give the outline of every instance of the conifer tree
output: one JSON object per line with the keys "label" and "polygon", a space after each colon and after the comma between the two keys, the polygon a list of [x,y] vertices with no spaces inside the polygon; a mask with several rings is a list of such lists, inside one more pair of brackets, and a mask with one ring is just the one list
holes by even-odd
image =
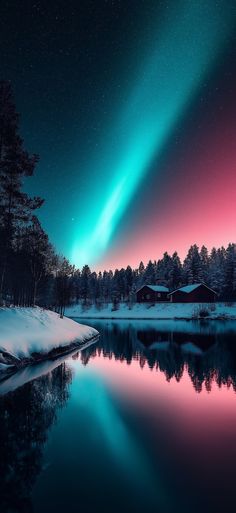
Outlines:
{"label": "conifer tree", "polygon": [[155,284],[156,282],[156,267],[154,263],[150,260],[149,261],[144,272],[144,282],[147,284]]}
{"label": "conifer tree", "polygon": [[60,313],[60,317],[63,318],[65,310],[66,305],[69,304],[72,290],[72,280],[69,279],[73,276],[74,268],[65,257],[58,257],[56,265],[57,265],[56,271],[55,282],[56,303],[58,312]]}
{"label": "conifer tree", "polygon": [[229,244],[226,250],[225,267],[225,277],[224,284],[225,282],[224,291],[225,293],[229,299],[234,299],[236,296],[236,244]]}
{"label": "conifer tree", "polygon": [[2,301],[4,292],[6,288],[6,280],[7,268],[11,260],[12,249],[15,234],[18,226],[26,225],[32,220],[33,212],[42,205],[43,200],[38,197],[30,198],[22,189],[23,181],[24,177],[32,176],[38,159],[36,155],[30,156],[24,148],[24,143],[19,134],[19,116],[16,112],[11,85],[8,81],[0,81],[0,233],[1,237],[0,266],[0,301]]}
{"label": "conifer tree", "polygon": [[80,289],[81,297],[84,301],[86,303],[88,299],[90,294],[89,287],[89,282],[91,274],[91,271],[88,265],[85,265],[82,269],[81,273],[80,282]]}
{"label": "conifer tree", "polygon": [[210,254],[209,261],[208,281],[207,282],[211,287],[214,290],[218,292],[219,297],[222,297],[224,289],[225,269],[225,249],[223,248],[215,249],[217,248],[213,247]]}
{"label": "conifer tree", "polygon": [[174,252],[172,256],[172,260],[171,267],[169,274],[169,280],[168,284],[170,289],[173,290],[181,286],[182,280],[182,267],[180,259],[177,252]]}
{"label": "conifer tree", "polygon": [[209,257],[207,248],[204,245],[201,247],[200,254],[201,269],[202,275],[202,281],[207,284],[209,272]]}
{"label": "conifer tree", "polygon": [[202,271],[200,255],[198,246],[195,244],[190,247],[190,248],[184,261],[184,263],[183,267],[185,279],[187,284],[191,284],[195,283],[202,282]]}

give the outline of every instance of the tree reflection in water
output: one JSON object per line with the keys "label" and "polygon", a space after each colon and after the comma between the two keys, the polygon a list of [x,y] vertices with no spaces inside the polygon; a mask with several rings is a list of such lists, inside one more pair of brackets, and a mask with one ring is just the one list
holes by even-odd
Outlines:
{"label": "tree reflection in water", "polygon": [[236,328],[227,330],[217,330],[215,325],[199,321],[191,332],[185,330],[169,331],[154,329],[142,329],[131,323],[122,330],[117,323],[109,323],[103,329],[102,337],[97,344],[87,349],[73,358],[81,358],[82,364],[87,365],[90,359],[101,356],[106,358],[118,360],[128,365],[134,360],[138,361],[141,368],[147,366],[152,370],[158,370],[164,373],[167,381],[174,378],[179,382],[186,368],[196,392],[201,392],[203,385],[210,392],[213,384],[231,386],[236,392]]}
{"label": "tree reflection in water", "polygon": [[[139,361],[140,369],[149,368],[151,372],[158,371],[164,373],[167,383],[174,378],[179,382],[186,370],[196,391],[200,393],[204,386],[209,393],[214,382],[220,387],[225,385],[236,390],[236,354],[235,339],[236,329],[223,324],[205,323],[194,325],[190,323],[174,324],[177,329],[167,329],[165,325],[159,329],[153,325],[134,323],[120,323],[104,322],[102,326],[94,322],[93,324],[101,333],[100,341],[71,357],[75,359],[79,359],[85,367],[91,359],[98,358],[114,359],[125,365],[130,365],[133,360]],[[31,493],[38,476],[42,470],[44,449],[50,428],[57,421],[58,413],[69,399],[69,389],[72,379],[72,368],[64,362],[52,371],[28,383],[0,398],[0,420],[1,442],[0,475],[0,513],[29,513],[33,511]]]}
{"label": "tree reflection in water", "polygon": [[57,419],[57,413],[65,404],[69,396],[68,389],[72,379],[71,369],[66,364],[62,364],[51,372],[35,380],[0,398],[0,419],[1,441],[0,476],[1,485],[0,494],[0,509],[1,513],[10,512],[29,513],[33,510],[30,497],[32,489],[37,477],[41,470],[43,450],[48,436],[48,431]]}

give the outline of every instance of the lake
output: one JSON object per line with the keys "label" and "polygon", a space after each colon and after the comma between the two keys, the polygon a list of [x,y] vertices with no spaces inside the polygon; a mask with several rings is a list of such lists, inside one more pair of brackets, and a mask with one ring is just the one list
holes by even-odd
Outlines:
{"label": "lake", "polygon": [[88,324],[98,329],[101,335],[99,341],[63,360],[46,363],[24,371],[0,384],[0,419],[1,441],[0,473],[1,477],[0,502],[0,513],[59,513],[63,512],[100,513],[201,513],[235,513],[236,495],[236,321],[97,321],[83,319],[82,323]]}

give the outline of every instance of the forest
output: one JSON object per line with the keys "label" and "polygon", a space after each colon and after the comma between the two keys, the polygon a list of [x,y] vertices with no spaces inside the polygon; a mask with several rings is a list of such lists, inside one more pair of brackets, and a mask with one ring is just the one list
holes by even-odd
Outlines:
{"label": "forest", "polygon": [[6,81],[0,81],[0,305],[34,306],[38,305],[53,309],[63,315],[66,305],[82,301],[85,304],[95,303],[99,305],[110,302],[116,304],[122,301],[134,301],[135,291],[144,284],[159,284],[168,286],[171,291],[183,285],[202,282],[214,289],[218,295],[218,300],[236,301],[236,243],[231,243],[226,247],[208,249],[204,245],[200,248],[195,244],[191,245],[184,260],[180,260],[177,251],[172,256],[165,252],[162,258],[148,262],[146,266],[142,261],[137,268],[132,269],[129,265],[125,268],[100,272],[92,271],[87,264],[81,269],[77,269],[63,256],[57,254],[37,217],[37,212],[43,204],[44,200],[37,196],[30,198],[24,190],[24,179],[33,176],[39,158],[36,154],[31,155],[24,149],[24,142],[19,133],[19,116],[16,109],[11,83]]}

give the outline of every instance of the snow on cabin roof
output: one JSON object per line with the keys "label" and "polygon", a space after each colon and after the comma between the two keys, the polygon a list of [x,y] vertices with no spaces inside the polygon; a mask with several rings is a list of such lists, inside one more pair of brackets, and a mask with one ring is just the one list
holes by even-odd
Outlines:
{"label": "snow on cabin roof", "polygon": [[157,292],[169,292],[169,289],[167,287],[159,285],[146,285],[154,291]]}
{"label": "snow on cabin roof", "polygon": [[199,283],[197,284],[193,284],[182,287],[179,289],[177,289],[183,292],[189,293],[196,289],[203,284]]}
{"label": "snow on cabin roof", "polygon": [[194,284],[188,285],[175,290],[170,293],[169,295],[173,294],[173,293],[178,291],[187,293],[191,293],[194,290],[200,287],[201,286],[203,286],[207,288],[213,292],[216,293],[215,291],[203,283],[196,283]]}
{"label": "snow on cabin roof", "polygon": [[152,285],[146,284],[142,286],[139,290],[141,290],[144,286],[145,288],[145,286],[149,288],[155,292],[169,292],[169,289],[167,287],[159,285]]}

